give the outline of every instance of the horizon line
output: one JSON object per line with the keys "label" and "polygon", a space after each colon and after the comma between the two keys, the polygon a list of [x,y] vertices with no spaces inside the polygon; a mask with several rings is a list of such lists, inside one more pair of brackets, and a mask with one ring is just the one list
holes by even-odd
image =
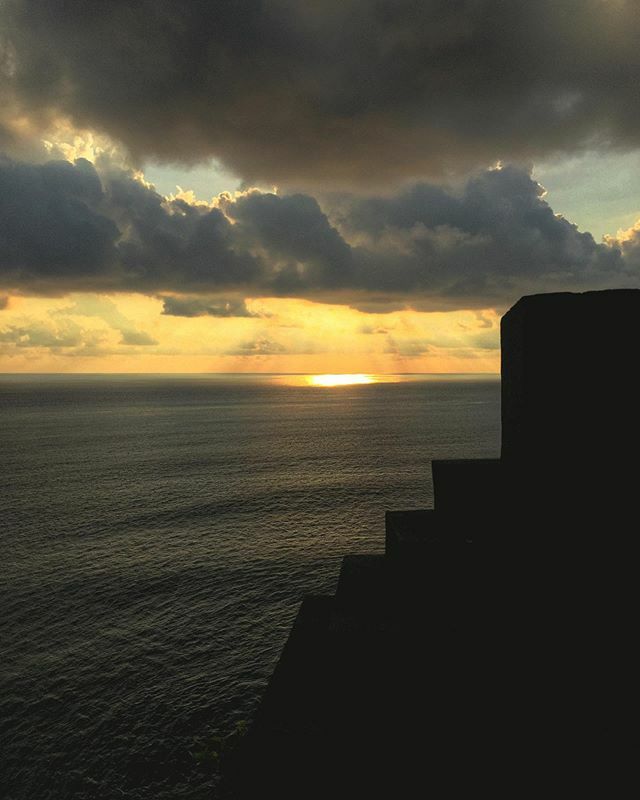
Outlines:
{"label": "horizon line", "polygon": [[500,372],[477,371],[465,372],[398,372],[362,371],[356,372],[350,371],[329,373],[325,371],[314,372],[310,371],[294,372],[279,371],[273,372],[250,372],[238,371],[230,372],[204,371],[180,372],[176,371],[166,372],[138,372],[134,371],[118,372],[67,372],[45,371],[30,372],[22,371],[18,372],[0,371],[0,376],[12,375],[57,375],[70,376],[93,375],[237,375],[268,376],[291,375],[295,376],[306,375],[325,375],[329,374],[344,375],[357,375],[361,374],[372,375],[500,375]]}

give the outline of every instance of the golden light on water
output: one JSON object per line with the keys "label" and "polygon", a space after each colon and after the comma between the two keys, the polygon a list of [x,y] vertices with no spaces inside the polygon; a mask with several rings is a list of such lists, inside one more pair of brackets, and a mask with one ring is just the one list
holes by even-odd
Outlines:
{"label": "golden light on water", "polygon": [[301,374],[284,374],[272,376],[271,381],[280,385],[302,387],[335,388],[350,386],[384,383],[397,383],[413,379],[410,375],[363,373],[303,373]]}
{"label": "golden light on water", "polygon": [[311,375],[305,376],[307,384],[311,386],[324,387],[333,387],[363,384],[368,384],[377,382],[376,377],[372,375],[364,374],[320,374],[318,375]]}

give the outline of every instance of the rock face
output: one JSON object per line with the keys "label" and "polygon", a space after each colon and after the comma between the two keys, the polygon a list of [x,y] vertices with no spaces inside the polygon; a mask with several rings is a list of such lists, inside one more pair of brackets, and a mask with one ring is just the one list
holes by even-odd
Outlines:
{"label": "rock face", "polygon": [[[616,784],[635,783],[634,766],[638,743],[635,640],[638,597],[633,491],[638,481],[638,396],[634,372],[640,315],[640,291],[608,291],[580,295],[558,294],[523,297],[502,319],[503,440],[501,460],[434,461],[434,509],[387,513],[385,556],[349,556],[344,561],[335,597],[306,597],[251,729],[228,776],[228,784],[239,798],[461,797],[486,793],[492,797],[619,795]],[[491,558],[475,556],[478,542]]]}

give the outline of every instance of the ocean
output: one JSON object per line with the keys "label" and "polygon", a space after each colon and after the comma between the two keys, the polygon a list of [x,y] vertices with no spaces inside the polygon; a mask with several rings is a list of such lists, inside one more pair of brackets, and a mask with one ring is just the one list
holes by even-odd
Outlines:
{"label": "ocean", "polygon": [[0,794],[7,800],[215,798],[216,766],[198,756],[212,735],[230,732],[242,720],[249,720],[277,660],[304,593],[332,593],[344,553],[383,551],[385,509],[425,508],[432,504],[431,459],[497,457],[500,441],[500,392],[498,379],[490,376],[392,376],[352,385],[312,385],[305,376],[208,375],[146,376],[0,375],[0,584],[1,600],[0,727]]}

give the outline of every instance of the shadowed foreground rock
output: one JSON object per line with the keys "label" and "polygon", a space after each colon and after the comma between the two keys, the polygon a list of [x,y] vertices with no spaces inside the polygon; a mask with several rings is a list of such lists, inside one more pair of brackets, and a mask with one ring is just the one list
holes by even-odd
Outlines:
{"label": "shadowed foreground rock", "polygon": [[636,491],[638,479],[638,397],[636,369],[640,316],[640,290],[523,297],[502,319],[502,457],[498,460],[433,462],[435,509],[387,513],[385,555],[345,557],[335,597],[306,597],[258,712],[227,779],[239,798],[457,797],[485,794],[494,797],[571,797],[587,792],[601,796],[630,796],[638,790],[634,767],[638,749],[636,644],[638,608]]}

